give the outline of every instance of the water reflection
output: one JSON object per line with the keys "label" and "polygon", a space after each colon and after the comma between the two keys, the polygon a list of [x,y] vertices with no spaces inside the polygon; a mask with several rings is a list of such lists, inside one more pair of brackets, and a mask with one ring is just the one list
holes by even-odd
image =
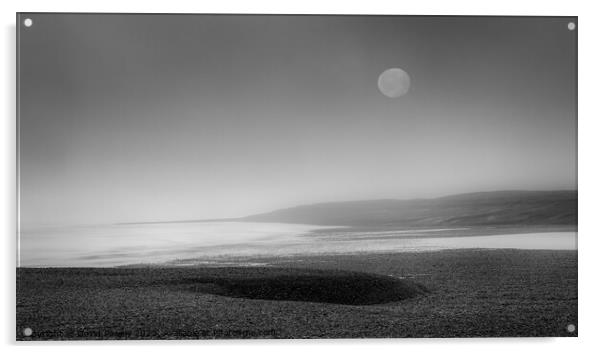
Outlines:
{"label": "water reflection", "polygon": [[210,223],[176,223],[86,226],[63,228],[41,228],[21,231],[20,250],[20,265],[25,266],[51,266],[83,267],[112,266],[143,263],[160,263],[194,259],[202,263],[218,258],[227,263],[227,257],[265,256],[377,252],[414,252],[462,248],[507,248],[569,250],[577,249],[577,232],[541,232],[479,236],[482,230],[465,228],[408,230],[363,231],[342,230],[338,227],[326,227],[310,225],[268,223],[214,222]]}

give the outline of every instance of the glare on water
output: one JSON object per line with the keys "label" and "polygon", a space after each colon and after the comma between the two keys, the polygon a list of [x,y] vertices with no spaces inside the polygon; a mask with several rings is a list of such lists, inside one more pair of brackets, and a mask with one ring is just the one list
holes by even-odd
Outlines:
{"label": "glare on water", "polygon": [[[204,260],[215,258],[258,256],[270,256],[378,252],[414,252],[464,248],[508,248],[569,250],[577,248],[577,232],[549,232],[476,236],[456,236],[467,228],[445,229],[397,230],[362,232],[342,230],[338,228],[309,225],[269,223],[223,222],[202,223],[166,223],[42,228],[20,230],[20,266],[111,266],[142,263],[162,263],[171,261],[191,259]],[[455,232],[453,237],[448,232]]]}

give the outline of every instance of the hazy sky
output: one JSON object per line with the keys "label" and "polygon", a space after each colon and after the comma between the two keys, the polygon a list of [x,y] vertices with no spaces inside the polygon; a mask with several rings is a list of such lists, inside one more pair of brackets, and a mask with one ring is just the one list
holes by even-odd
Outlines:
{"label": "hazy sky", "polygon": [[[576,31],[567,30],[568,18],[527,18],[268,16],[134,15],[65,15],[29,14],[34,26],[20,29],[20,168],[22,225],[191,219],[241,216],[299,204],[340,200],[427,197],[473,191],[507,189],[576,189]],[[409,93],[399,98],[387,98],[378,91],[377,80],[381,72],[392,67],[402,68],[412,77]]]}

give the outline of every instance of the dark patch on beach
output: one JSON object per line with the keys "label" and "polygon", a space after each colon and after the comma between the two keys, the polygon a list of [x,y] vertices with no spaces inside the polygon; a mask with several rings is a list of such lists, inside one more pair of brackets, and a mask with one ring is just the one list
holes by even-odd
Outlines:
{"label": "dark patch on beach", "polygon": [[268,272],[262,276],[248,278],[226,277],[211,278],[205,277],[184,279],[178,283],[183,285],[186,289],[203,293],[239,298],[284,301],[299,301],[329,303],[349,305],[370,305],[394,302],[411,298],[426,292],[426,288],[419,284],[397,278],[377,275],[345,272],[305,272],[305,274],[273,275]]}

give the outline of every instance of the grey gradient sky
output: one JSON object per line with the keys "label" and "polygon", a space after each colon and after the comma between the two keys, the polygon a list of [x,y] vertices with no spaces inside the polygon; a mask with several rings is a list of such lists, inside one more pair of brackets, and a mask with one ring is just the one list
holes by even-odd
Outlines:
{"label": "grey gradient sky", "polygon": [[[247,215],[300,204],[340,200],[429,197],[466,192],[507,189],[576,189],[576,31],[567,30],[568,18],[290,16],[125,15],[29,14],[34,26],[19,29],[21,225],[122,222],[231,217]],[[409,94],[394,100],[377,91],[379,73],[391,67],[403,68],[413,79]]]}

